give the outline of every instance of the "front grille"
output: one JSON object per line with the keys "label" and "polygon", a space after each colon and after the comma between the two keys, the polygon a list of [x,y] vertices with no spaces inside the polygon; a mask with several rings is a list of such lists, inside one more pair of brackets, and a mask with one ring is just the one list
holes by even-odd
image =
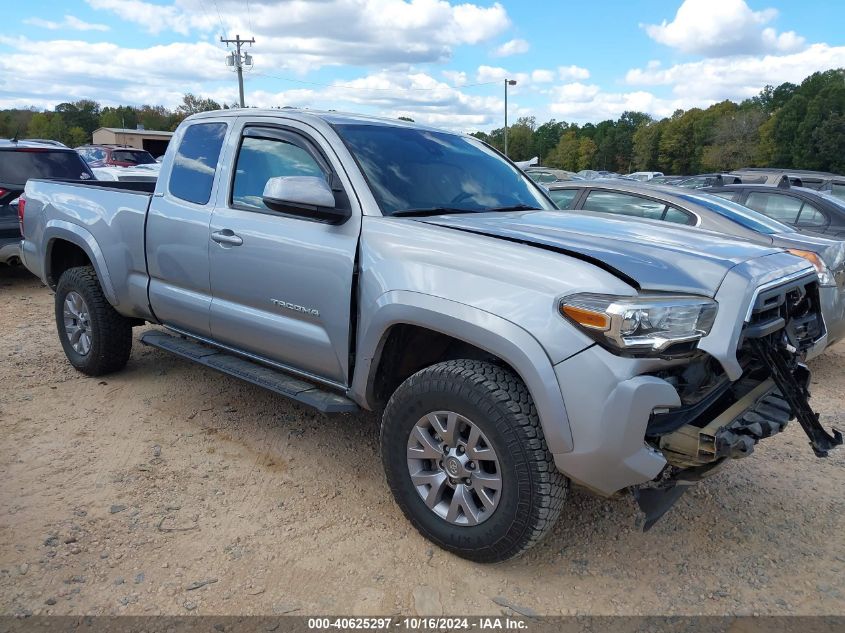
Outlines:
{"label": "front grille", "polygon": [[814,272],[800,278],[773,287],[760,290],[757,294],[744,327],[742,340],[770,335],[781,330],[785,331],[789,343],[798,350],[804,350],[813,345],[825,332],[825,327],[820,306],[818,279]]}

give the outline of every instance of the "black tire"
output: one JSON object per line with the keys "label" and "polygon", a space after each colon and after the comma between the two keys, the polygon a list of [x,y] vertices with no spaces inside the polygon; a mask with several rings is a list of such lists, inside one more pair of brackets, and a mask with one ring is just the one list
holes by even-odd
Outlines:
{"label": "black tire", "polygon": [[[522,381],[511,371],[488,362],[469,360],[451,360],[434,365],[412,375],[394,392],[384,412],[381,429],[382,459],[389,485],[398,505],[417,530],[437,545],[464,558],[483,563],[500,562],[519,555],[542,539],[552,528],[561,510],[569,488],[569,480],[557,471],[547,446],[531,396]],[[502,490],[498,506],[486,520],[474,526],[456,525],[439,516],[427,506],[412,483],[406,458],[409,435],[418,421],[432,411],[453,411],[471,420],[488,439],[496,453],[501,470]]]}
{"label": "black tire", "polygon": [[[58,334],[63,349],[70,363],[78,370],[90,376],[98,376],[117,371],[125,366],[130,356],[132,343],[132,326],[129,320],[116,312],[103,293],[93,266],[70,268],[62,274],[57,285],[55,297],[55,315]],[[81,296],[88,308],[91,344],[87,353],[81,354],[74,349],[65,330],[63,309],[66,297],[71,292],[76,292]]]}

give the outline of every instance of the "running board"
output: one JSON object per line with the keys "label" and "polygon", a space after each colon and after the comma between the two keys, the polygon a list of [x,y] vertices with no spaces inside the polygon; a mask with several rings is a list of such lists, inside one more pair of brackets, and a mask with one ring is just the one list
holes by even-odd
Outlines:
{"label": "running board", "polygon": [[359,408],[356,403],[342,395],[324,389],[279,370],[189,339],[172,336],[166,333],[154,330],[145,333],[139,338],[143,344],[159,348],[191,361],[241,379],[317,409],[325,413],[356,412]]}

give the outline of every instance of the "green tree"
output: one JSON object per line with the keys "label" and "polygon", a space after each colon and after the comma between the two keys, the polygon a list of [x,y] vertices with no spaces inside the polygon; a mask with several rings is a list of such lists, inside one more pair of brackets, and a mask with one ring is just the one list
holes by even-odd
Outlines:
{"label": "green tree", "polygon": [[578,150],[578,159],[576,172],[584,169],[588,169],[593,162],[593,160],[598,150],[597,145],[593,139],[587,138],[583,138],[579,141]]}
{"label": "green tree", "polygon": [[182,104],[178,106],[177,111],[185,116],[189,116],[200,112],[217,110],[221,110],[221,105],[212,99],[199,97],[191,93],[186,93],[183,97]]}

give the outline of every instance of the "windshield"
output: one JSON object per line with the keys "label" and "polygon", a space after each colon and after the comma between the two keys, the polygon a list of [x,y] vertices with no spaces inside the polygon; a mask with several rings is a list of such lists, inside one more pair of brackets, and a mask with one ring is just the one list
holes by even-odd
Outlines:
{"label": "windshield", "polygon": [[135,151],[117,150],[112,152],[112,160],[118,162],[127,162],[137,164],[148,164],[156,162],[152,155],[145,151]]}
{"label": "windshield", "polygon": [[744,227],[759,233],[766,234],[791,233],[796,231],[791,227],[770,218],[747,207],[715,195],[704,193],[696,194],[681,194],[677,197],[702,206]]}
{"label": "windshield", "polygon": [[93,176],[86,164],[75,151],[69,150],[62,151],[24,148],[0,151],[0,182],[12,185],[24,185],[29,178],[83,179],[89,179]]}
{"label": "windshield", "polygon": [[387,125],[357,124],[336,124],[335,128],[349,149],[367,179],[376,201],[384,215],[430,209],[447,212],[482,212],[495,209],[522,208],[555,209],[552,203],[522,172],[480,141],[473,138],[448,133]]}

